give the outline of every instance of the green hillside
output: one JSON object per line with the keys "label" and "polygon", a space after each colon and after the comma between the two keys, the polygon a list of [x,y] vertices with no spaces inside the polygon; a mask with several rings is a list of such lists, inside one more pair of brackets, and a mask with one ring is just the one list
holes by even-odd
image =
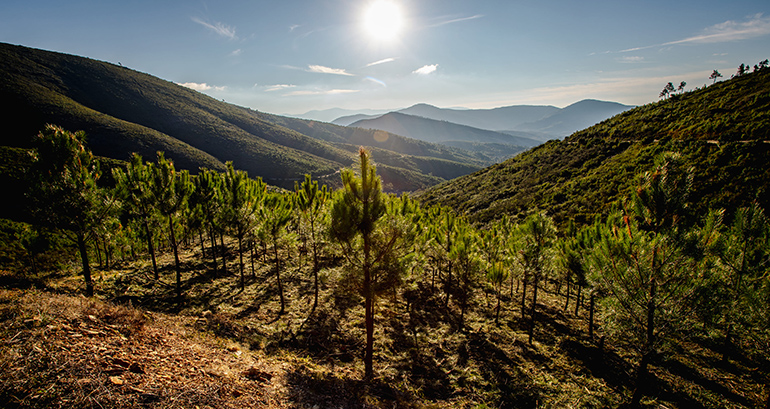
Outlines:
{"label": "green hillside", "polygon": [[[338,144],[376,145],[374,131],[353,135],[346,128],[324,125],[325,138],[306,134],[297,129],[314,127],[314,122],[285,119],[296,129],[280,125],[280,118],[219,101],[198,92],[161,79],[120,66],[85,58],[0,43],[0,72],[4,79],[0,85],[0,97],[5,106],[0,115],[7,128],[0,145],[27,148],[30,139],[48,122],[73,130],[84,130],[88,136],[89,146],[96,155],[124,160],[134,151],[153,159],[156,151],[164,151],[179,167],[195,171],[200,167],[222,170],[226,161],[233,161],[236,167],[247,171],[252,177],[261,176],[269,183],[284,187],[292,187],[295,180],[307,173],[317,177],[331,174],[355,161],[351,150]],[[394,170],[385,181],[394,191],[408,191],[418,189],[477,170],[490,162],[463,151],[438,147],[388,135],[388,139],[399,140],[398,155],[376,155],[375,159]],[[415,156],[406,168],[386,160],[404,155]],[[338,183],[338,178],[331,178],[329,182]]]}
{"label": "green hillside", "polygon": [[580,222],[591,221],[596,214],[603,214],[619,199],[628,196],[636,175],[649,169],[657,156],[666,151],[679,152],[694,169],[693,212],[704,212],[708,208],[734,208],[748,203],[756,198],[764,208],[768,207],[768,188],[770,177],[767,167],[770,156],[770,68],[759,71],[633,109],[573,135],[562,141],[551,141],[507,161],[432,188],[420,195],[423,202],[444,204],[469,214],[474,220],[484,223],[506,214],[520,216],[536,208],[547,209],[560,224],[570,219]]}

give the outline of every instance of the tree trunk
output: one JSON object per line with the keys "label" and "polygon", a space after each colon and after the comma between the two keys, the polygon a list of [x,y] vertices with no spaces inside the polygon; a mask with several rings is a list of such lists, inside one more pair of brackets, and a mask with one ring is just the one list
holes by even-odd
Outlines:
{"label": "tree trunk", "polygon": [[589,305],[589,318],[588,329],[589,339],[594,340],[594,323],[595,301],[595,293],[591,290]]}
{"label": "tree trunk", "polygon": [[539,274],[534,277],[533,290],[533,297],[530,314],[530,323],[528,331],[528,343],[532,344],[535,325],[536,319],[536,310],[539,281]]}
{"label": "tree trunk", "polygon": [[218,268],[216,254],[216,243],[214,231],[212,226],[210,226],[209,229],[209,236],[211,240],[212,249],[211,253],[214,267],[214,274],[216,277],[218,270]]}
{"label": "tree trunk", "polygon": [[446,296],[444,304],[447,313],[448,313],[449,299],[450,299],[452,280],[452,265],[451,261],[448,262],[447,277],[447,281],[445,287]]}
{"label": "tree trunk", "polygon": [[315,233],[314,224],[311,218],[311,235],[313,250],[313,264],[314,286],[314,301],[311,312],[315,311],[318,305],[319,287],[318,270],[319,272],[319,262],[317,244]]}
{"label": "tree trunk", "polygon": [[153,239],[149,224],[145,216],[144,220],[144,225],[147,236],[147,240],[148,250],[150,254],[152,262],[155,281],[159,279],[159,273],[156,260],[155,251],[153,243]]}
{"label": "tree trunk", "polygon": [[251,271],[251,275],[253,279],[256,277],[255,272],[255,264],[254,260],[255,260],[254,244],[253,240],[250,240],[250,257]]}
{"label": "tree trunk", "polygon": [[238,236],[239,256],[240,278],[240,285],[241,291],[245,291],[245,279],[244,266],[243,257],[242,236],[244,235],[239,233]]}
{"label": "tree trunk", "polygon": [[91,271],[89,263],[87,249],[84,235],[80,232],[76,233],[77,237],[78,246],[81,258],[83,269],[83,276],[85,281],[86,287],[86,296],[92,297],[94,293],[94,289],[91,275]]}
{"label": "tree trunk", "polygon": [[168,218],[169,219],[170,237],[172,249],[174,253],[175,261],[176,283],[176,289],[177,297],[181,298],[182,294],[181,285],[181,269],[179,257],[178,252],[178,248],[177,244],[174,229],[173,218],[170,214]]}
{"label": "tree trunk", "polygon": [[636,376],[635,387],[631,400],[630,407],[634,408],[639,407],[640,402],[646,388],[648,367],[649,361],[651,357],[651,351],[646,351],[642,356],[637,372]]}
{"label": "tree trunk", "polygon": [[278,315],[283,315],[285,312],[285,301],[280,273],[280,267],[278,255],[278,244],[277,237],[274,236],[273,243],[274,241],[274,251],[275,261],[276,275],[279,293],[280,298],[281,308]]}
{"label": "tree trunk", "polygon": [[521,297],[521,314],[522,318],[524,318],[526,314],[526,304],[527,282],[527,277],[526,273],[525,273],[522,280],[522,285],[523,285]]}
{"label": "tree trunk", "polygon": [[501,304],[501,299],[500,288],[498,287],[496,293],[497,291],[497,301],[496,310],[495,321],[495,325],[499,327],[499,316]]}
{"label": "tree trunk", "polygon": [[631,407],[638,407],[642,396],[647,389],[648,379],[648,367],[654,348],[654,338],[656,298],[657,282],[653,279],[650,284],[647,306],[646,335],[645,343],[637,374],[636,384],[631,403]]}
{"label": "tree trunk", "polygon": [[94,240],[94,247],[97,257],[97,261],[99,268],[103,268],[101,253],[101,252],[98,241],[98,235]]}
{"label": "tree trunk", "polygon": [[224,233],[220,231],[219,236],[220,234],[221,251],[221,255],[223,270],[224,275],[228,274],[226,263],[227,265],[226,248],[224,242]]}
{"label": "tree trunk", "polygon": [[575,297],[575,316],[578,316],[579,311],[582,301],[582,285],[578,285],[577,293]]}
{"label": "tree trunk", "polygon": [[363,271],[364,275],[363,286],[363,290],[365,298],[365,325],[366,337],[365,356],[364,360],[365,366],[365,379],[370,380],[373,378],[373,349],[374,327],[374,304],[371,279],[370,252],[370,239],[367,233],[364,233],[364,256]]}

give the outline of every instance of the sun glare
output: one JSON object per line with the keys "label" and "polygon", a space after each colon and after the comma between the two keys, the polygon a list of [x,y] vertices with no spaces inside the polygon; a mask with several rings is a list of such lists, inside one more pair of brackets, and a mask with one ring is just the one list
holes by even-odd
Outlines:
{"label": "sun glare", "polygon": [[367,32],[374,40],[387,41],[395,39],[399,34],[403,25],[403,17],[400,7],[394,2],[387,0],[377,0],[369,6],[365,13],[363,23],[364,27]]}

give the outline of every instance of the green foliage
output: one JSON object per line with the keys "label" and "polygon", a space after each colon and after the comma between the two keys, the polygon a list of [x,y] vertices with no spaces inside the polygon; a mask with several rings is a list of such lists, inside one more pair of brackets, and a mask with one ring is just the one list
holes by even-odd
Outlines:
{"label": "green foliage", "polygon": [[371,146],[378,150],[378,160],[393,170],[383,176],[386,189],[397,191],[417,190],[478,169],[488,162],[468,152],[389,135],[388,141],[378,142],[374,131],[366,131],[265,114],[217,100],[185,87],[119,66],[89,59],[0,43],[0,72],[5,80],[0,85],[0,96],[7,104],[0,117],[12,127],[2,145],[29,147],[28,137],[47,123],[56,123],[70,129],[82,129],[91,136],[90,147],[98,155],[125,161],[133,151],[145,157],[153,157],[156,151],[164,151],[179,168],[195,172],[201,167],[225,171],[224,162],[230,161],[253,177],[261,176],[266,183],[290,189],[305,174],[326,178],[329,184],[339,185],[335,172],[355,161],[357,155],[348,147]]}
{"label": "green foliage", "polygon": [[693,167],[692,188],[689,198],[690,214],[705,214],[709,209],[726,208],[728,217],[735,209],[745,206],[756,199],[763,208],[770,206],[767,194],[770,176],[766,170],[766,159],[770,154],[770,109],[770,70],[763,70],[632,109],[564,139],[543,144],[502,163],[434,187],[418,196],[425,205],[440,204],[468,214],[470,220],[485,224],[504,215],[521,220],[525,219],[528,209],[534,206],[547,210],[558,226],[564,227],[570,219],[581,225],[591,224],[597,215],[604,216],[609,213],[613,204],[631,195],[637,175],[653,169],[656,159],[664,152],[678,152],[683,169]]}

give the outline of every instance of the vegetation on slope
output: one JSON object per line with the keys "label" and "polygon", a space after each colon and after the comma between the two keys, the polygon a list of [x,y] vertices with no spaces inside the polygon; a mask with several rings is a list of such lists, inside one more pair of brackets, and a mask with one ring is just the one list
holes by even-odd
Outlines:
{"label": "vegetation on slope", "polygon": [[657,156],[666,151],[679,152],[694,169],[695,175],[693,202],[701,213],[710,208],[734,209],[757,199],[765,209],[770,204],[767,193],[770,180],[766,167],[770,149],[770,69],[763,69],[722,82],[627,111],[592,127],[574,134],[562,141],[551,141],[507,161],[432,188],[419,196],[424,203],[447,205],[484,224],[505,214],[521,218],[534,208],[547,209],[560,225],[565,225],[569,219],[583,224],[591,222],[596,215],[606,215],[613,204],[631,192],[635,175],[649,170]]}
{"label": "vegetation on slope", "polygon": [[[381,181],[365,150],[359,151],[362,172],[342,171],[343,190],[330,193],[308,178],[292,192],[276,192],[229,165],[226,174],[206,169],[193,178],[160,155],[155,165],[135,156],[127,166],[113,170],[114,188],[98,188],[99,167],[65,158],[89,156],[80,136],[51,126],[37,137],[29,180],[35,180],[35,225],[0,222],[4,273],[0,275],[1,329],[0,402],[9,407],[93,406],[115,407],[211,405],[230,407],[324,405],[338,407],[618,407],[749,407],[770,402],[769,321],[770,222],[757,204],[733,210],[733,221],[725,222],[719,210],[697,215],[690,204],[694,173],[679,154],[669,152],[657,157],[652,171],[639,175],[627,205],[581,229],[572,225],[560,230],[545,212],[535,212],[518,224],[506,218],[481,230],[447,208],[421,206],[410,198],[382,194]],[[58,293],[84,291],[105,300],[76,303],[70,298],[27,289],[35,285]],[[62,152],[42,161],[52,144]],[[81,204],[75,212],[52,203]],[[78,183],[89,186],[88,191],[70,188]],[[67,261],[79,251],[81,263]],[[60,264],[50,264],[57,250]]]}
{"label": "vegetation on slope", "polygon": [[[156,151],[163,151],[182,168],[197,172],[200,167],[223,170],[225,161],[231,161],[254,177],[261,176],[269,183],[289,189],[307,173],[317,177],[332,174],[353,162],[356,155],[324,140],[278,124],[280,118],[218,101],[193,90],[120,66],[84,58],[0,43],[0,71],[5,79],[0,86],[0,98],[7,102],[7,107],[0,116],[10,126],[1,143],[6,146],[29,147],[31,137],[47,123],[54,123],[69,129],[84,130],[89,138],[89,146],[97,155],[126,161],[133,151],[147,157],[154,157]],[[441,166],[427,165],[428,170],[419,167],[435,158],[455,162],[454,168],[463,167],[471,171],[489,163],[468,153],[409,141],[393,136],[394,140],[399,138],[400,154],[422,156],[416,166],[392,172],[387,185],[395,191],[411,191],[457,176],[456,172],[441,173]],[[372,131],[357,137],[339,127],[327,126],[326,130],[340,143],[378,145]],[[299,129],[312,128],[313,122],[285,119]],[[381,147],[395,146],[392,142]],[[424,176],[435,171],[432,177]]]}

